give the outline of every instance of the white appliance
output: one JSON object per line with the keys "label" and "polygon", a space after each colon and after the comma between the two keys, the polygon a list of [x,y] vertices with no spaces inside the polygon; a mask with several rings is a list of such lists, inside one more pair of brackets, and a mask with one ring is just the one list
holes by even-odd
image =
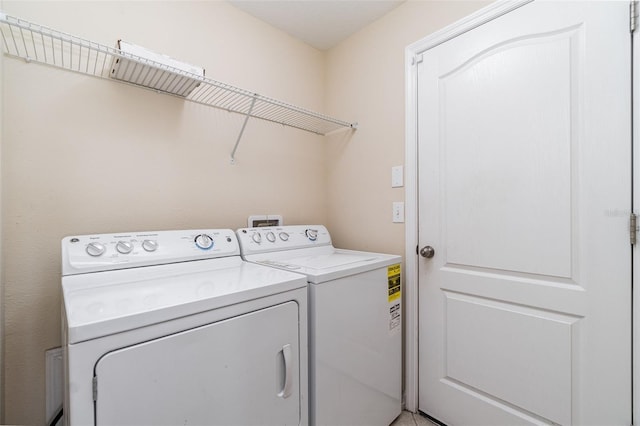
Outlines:
{"label": "white appliance", "polygon": [[65,423],[73,425],[289,425],[308,424],[307,373],[307,294],[304,276],[242,261],[236,237],[232,230],[192,230],[92,235],[63,238],[62,245],[63,330],[65,349]]}
{"label": "white appliance", "polygon": [[329,233],[323,225],[307,226],[288,226],[265,228],[244,228],[237,231],[243,258],[248,261],[305,274],[309,283],[309,367],[310,401],[309,422],[313,425],[347,425],[388,426],[401,412],[401,297],[400,286],[401,256],[337,249],[333,247]]}

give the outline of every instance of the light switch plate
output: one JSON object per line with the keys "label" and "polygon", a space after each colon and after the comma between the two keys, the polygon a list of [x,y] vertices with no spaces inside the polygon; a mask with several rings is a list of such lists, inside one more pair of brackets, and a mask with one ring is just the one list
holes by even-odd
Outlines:
{"label": "light switch plate", "polygon": [[403,166],[394,166],[391,170],[391,186],[394,187],[402,187],[403,185]]}
{"label": "light switch plate", "polygon": [[404,209],[404,202],[393,202],[393,214],[392,219],[393,223],[404,223],[405,216]]}

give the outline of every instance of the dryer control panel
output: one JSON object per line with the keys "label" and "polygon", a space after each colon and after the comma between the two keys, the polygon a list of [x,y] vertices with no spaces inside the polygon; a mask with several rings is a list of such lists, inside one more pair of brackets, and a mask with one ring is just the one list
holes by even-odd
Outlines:
{"label": "dryer control panel", "polygon": [[248,228],[242,228],[237,230],[237,235],[243,255],[255,254],[275,251],[279,251],[331,245],[331,238],[328,231],[324,225],[292,225],[290,226]]}
{"label": "dryer control panel", "polygon": [[239,255],[239,247],[235,233],[229,229],[203,229],[197,230],[117,233],[113,234],[98,234],[66,237],[62,241],[62,275],[69,275],[81,273],[155,265]]}

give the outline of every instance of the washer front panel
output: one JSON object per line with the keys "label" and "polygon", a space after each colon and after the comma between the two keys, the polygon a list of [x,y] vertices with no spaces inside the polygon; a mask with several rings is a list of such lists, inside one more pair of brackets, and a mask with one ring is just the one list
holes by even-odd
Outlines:
{"label": "washer front panel", "polygon": [[388,267],[377,269],[317,285],[309,285],[310,311],[309,326],[311,331],[310,349],[313,359],[310,376],[312,409],[313,416],[311,423],[317,425],[358,425],[385,426],[390,424],[401,412],[402,380],[402,333],[400,325],[392,326],[390,314],[396,304],[397,312],[400,316],[400,301],[390,303],[388,295]]}

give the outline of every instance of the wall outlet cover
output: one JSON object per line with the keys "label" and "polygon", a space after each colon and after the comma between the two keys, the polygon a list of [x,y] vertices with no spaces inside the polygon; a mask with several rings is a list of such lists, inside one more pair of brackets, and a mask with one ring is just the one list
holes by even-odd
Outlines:
{"label": "wall outlet cover", "polygon": [[393,212],[392,221],[395,223],[404,223],[405,216],[404,209],[404,202],[393,202]]}
{"label": "wall outlet cover", "polygon": [[391,182],[392,180],[391,186],[394,187],[402,187],[403,185],[403,166],[394,166],[393,168],[392,166],[391,177]]}

